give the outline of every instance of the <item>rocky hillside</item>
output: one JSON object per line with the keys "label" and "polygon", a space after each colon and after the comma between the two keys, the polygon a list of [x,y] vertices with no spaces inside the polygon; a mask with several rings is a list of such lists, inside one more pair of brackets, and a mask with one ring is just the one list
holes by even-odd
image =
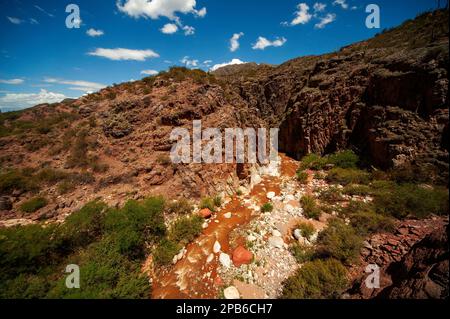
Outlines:
{"label": "rocky hillside", "polygon": [[[258,70],[253,67],[248,71],[244,65],[241,72],[235,71],[235,78],[227,77],[250,108],[254,108],[258,115],[270,124],[281,128],[280,144],[281,150],[298,159],[311,152],[323,154],[354,146],[372,164],[386,169],[412,166],[422,178],[431,177],[444,183],[448,178],[448,11],[437,11],[433,13],[427,13],[392,30],[386,30],[375,38],[342,48],[340,51],[326,55],[298,58],[271,69],[263,66]],[[249,76],[243,80],[242,72],[246,72]]]}
{"label": "rocky hillside", "polygon": [[[173,165],[168,158],[171,147],[170,133],[174,127],[186,127],[192,131],[192,120],[201,118],[203,127],[280,127],[280,150],[297,159],[311,152],[324,154],[351,147],[364,158],[367,164],[385,169],[412,172],[416,180],[444,183],[448,182],[448,11],[435,11],[406,22],[398,28],[386,31],[372,39],[351,45],[331,54],[298,58],[277,66],[249,64],[227,67],[210,74],[197,70],[178,68],[139,81],[112,86],[94,94],[52,105],[42,105],[20,112],[0,114],[1,219],[19,221],[63,218],[91,200],[101,198],[112,206],[118,206],[130,198],[138,199],[153,194],[164,194],[170,197],[199,198],[205,195],[232,194],[242,185],[249,182],[249,167],[231,164],[215,165]],[[37,197],[41,203],[32,215],[23,212],[22,205]]]}

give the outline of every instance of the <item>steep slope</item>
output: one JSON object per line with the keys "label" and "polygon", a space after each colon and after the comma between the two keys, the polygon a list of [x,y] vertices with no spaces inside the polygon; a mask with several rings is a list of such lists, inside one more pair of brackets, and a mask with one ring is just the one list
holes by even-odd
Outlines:
{"label": "steep slope", "polygon": [[419,170],[418,174],[445,183],[448,177],[448,10],[424,14],[413,21],[408,21],[398,28],[386,31],[372,39],[342,48],[339,52],[323,56],[316,56],[294,59],[272,70],[262,69],[257,76],[252,72],[251,76],[243,81],[240,75],[231,82],[239,87],[238,91],[251,107],[258,109],[260,115],[271,124],[280,126],[280,149],[297,158],[313,152],[322,154],[354,146],[370,163],[385,169],[405,167],[409,169]]}

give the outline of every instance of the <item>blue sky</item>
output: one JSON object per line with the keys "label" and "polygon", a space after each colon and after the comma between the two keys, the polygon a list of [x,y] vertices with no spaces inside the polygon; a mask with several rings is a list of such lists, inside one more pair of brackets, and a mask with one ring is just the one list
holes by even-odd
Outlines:
{"label": "blue sky", "polygon": [[[105,86],[144,77],[143,72],[151,74],[155,71],[165,70],[172,65],[180,65],[207,70],[219,64],[239,61],[278,64],[295,57],[334,51],[345,45],[371,37],[381,30],[365,28],[366,6],[371,3],[379,5],[381,12],[381,29],[398,25],[404,21],[436,6],[435,0],[319,0],[136,0],[74,0],[70,1],[54,0],[0,0],[0,90],[0,110],[28,107],[38,103],[58,101],[65,97],[77,97]],[[71,3],[77,4],[80,9],[81,28],[66,28],[66,6]],[[235,41],[232,49],[231,40],[234,35]]]}

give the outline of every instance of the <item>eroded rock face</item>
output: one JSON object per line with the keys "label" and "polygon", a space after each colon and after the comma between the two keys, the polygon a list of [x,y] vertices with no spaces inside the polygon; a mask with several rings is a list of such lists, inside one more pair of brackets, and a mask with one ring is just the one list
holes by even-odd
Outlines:
{"label": "eroded rock face", "polygon": [[448,36],[434,39],[427,47],[409,43],[391,46],[370,40],[346,47],[335,53],[322,56],[313,56],[291,60],[275,68],[261,68],[253,79],[237,77],[233,84],[239,87],[240,95],[253,110],[271,126],[280,128],[279,144],[281,151],[298,159],[311,152],[323,154],[346,148],[355,148],[372,163],[384,169],[404,167],[410,165],[423,168],[425,174],[440,182],[448,179],[449,162],[448,157]]}
{"label": "eroded rock face", "polygon": [[[378,298],[421,299],[434,298],[439,299],[448,297],[448,262],[449,258],[448,243],[448,217],[435,217],[425,220],[406,220],[398,223],[396,231],[392,233],[383,233],[374,235],[365,241],[361,253],[360,263],[349,271],[353,283],[348,292],[349,298],[362,299]],[[380,287],[375,289],[369,288],[365,283],[368,274],[364,271],[368,265],[377,265],[380,270]]]}
{"label": "eroded rock face", "polygon": [[414,246],[409,253],[405,255],[399,263],[393,267],[393,284],[380,293],[379,297],[394,299],[447,299],[449,296],[449,258],[448,235],[448,225],[445,227],[440,227],[428,235]]}

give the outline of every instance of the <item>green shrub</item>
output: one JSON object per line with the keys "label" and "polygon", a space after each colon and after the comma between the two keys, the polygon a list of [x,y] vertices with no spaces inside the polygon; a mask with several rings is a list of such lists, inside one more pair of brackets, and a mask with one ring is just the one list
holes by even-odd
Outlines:
{"label": "green shrub", "polygon": [[336,187],[332,186],[329,188],[321,191],[319,197],[320,200],[326,203],[330,203],[332,204],[343,201],[343,198],[341,190]]}
{"label": "green shrub", "polygon": [[350,150],[347,150],[333,154],[328,157],[328,163],[335,165],[337,167],[346,169],[351,168],[356,168],[359,161],[359,157],[352,151]]}
{"label": "green shrub", "polygon": [[53,299],[58,299],[62,298],[69,299],[129,299],[133,298],[138,299],[145,299],[149,297],[151,287],[145,275],[141,271],[141,267],[140,263],[131,261],[116,251],[115,244],[108,237],[102,240],[93,244],[76,256],[69,258],[68,263],[74,263],[80,265],[80,283],[81,289],[67,289],[65,285],[65,279],[66,275],[62,276],[53,289],[48,293],[47,297]]}
{"label": "green shrub", "polygon": [[26,191],[34,190],[38,187],[30,177],[25,175],[22,171],[17,170],[13,170],[5,173],[0,174],[0,194],[6,194],[10,193],[15,190]]}
{"label": "green shrub", "polygon": [[189,243],[195,239],[202,231],[202,225],[204,221],[200,216],[196,216],[192,217],[184,217],[176,221],[173,225],[171,229],[169,238],[173,241],[185,245]]}
{"label": "green shrub", "polygon": [[362,211],[352,215],[350,218],[352,226],[357,234],[364,237],[374,233],[385,232],[392,232],[395,228],[394,221],[389,217],[387,217],[372,211]]}
{"label": "green shrub", "polygon": [[21,204],[20,209],[23,212],[27,213],[31,213],[35,212],[40,209],[46,206],[48,203],[47,199],[46,199],[42,197],[35,197]]}
{"label": "green shrub", "polygon": [[270,203],[264,203],[266,204],[262,205],[261,210],[262,213],[272,212],[273,210],[273,205]]}
{"label": "green shrub", "polygon": [[321,211],[319,207],[317,205],[316,200],[312,197],[308,195],[306,195],[301,198],[300,203],[302,206],[304,215],[308,218],[313,219],[319,219],[321,215]]}
{"label": "green shrub", "polygon": [[58,233],[58,235],[63,242],[63,247],[66,249],[73,250],[79,247],[85,246],[100,238],[103,233],[105,213],[108,207],[104,203],[98,202],[92,202],[87,204],[80,210],[70,215],[60,227]]}
{"label": "green shrub", "polygon": [[36,174],[35,178],[39,181],[48,183],[52,185],[57,183],[68,178],[69,174],[63,171],[50,168],[44,168]]}
{"label": "green shrub", "polygon": [[327,257],[332,257],[339,260],[344,263],[349,265],[357,259],[362,243],[362,238],[356,234],[355,230],[337,218],[329,220],[329,226],[318,235],[318,243],[321,254]]}
{"label": "green shrub", "polygon": [[157,160],[156,160],[158,164],[165,166],[167,166],[171,164],[172,162],[170,156],[169,156],[165,154],[160,154],[159,156],[158,154]]}
{"label": "green shrub", "polygon": [[313,248],[308,246],[301,245],[298,243],[294,243],[290,248],[290,250],[292,254],[296,259],[298,263],[302,264],[313,259],[315,253]]}
{"label": "green shrub", "polygon": [[343,191],[344,194],[352,196],[356,195],[361,196],[366,196],[371,194],[372,192],[372,188],[366,185],[360,185],[350,184],[346,186]]}
{"label": "green shrub", "polygon": [[215,207],[214,200],[212,198],[208,197],[204,198],[203,198],[200,203],[200,209],[202,209],[207,208],[213,212],[215,212]]}
{"label": "green shrub", "polygon": [[347,217],[349,217],[355,214],[366,211],[375,211],[374,205],[372,203],[368,202],[366,203],[362,201],[356,200],[350,200],[347,206],[345,207],[341,207],[338,209],[340,213]]}
{"label": "green shrub", "polygon": [[293,276],[287,279],[284,283],[282,298],[287,299],[328,299],[339,298],[340,294],[343,292],[347,285],[346,269],[339,261],[332,259],[326,260],[316,260],[305,263]]}
{"label": "green shrub", "polygon": [[364,171],[356,169],[351,169],[335,168],[329,171],[326,179],[329,183],[346,185],[353,184],[368,184],[370,181],[370,174]]}
{"label": "green shrub", "polygon": [[54,261],[55,250],[60,244],[57,240],[53,239],[56,229],[54,226],[42,227],[39,225],[28,225],[28,226],[5,228],[0,228],[0,269],[3,269],[0,273],[0,285],[5,280],[26,272],[36,272],[46,264],[50,264]]}
{"label": "green shrub", "polygon": [[73,168],[77,167],[79,168],[83,168],[88,166],[90,162],[87,154],[89,146],[87,139],[88,133],[85,129],[84,131],[80,131],[72,147],[68,158],[66,164],[68,168]]}
{"label": "green shrub", "polygon": [[218,195],[214,197],[213,200],[215,207],[221,207],[222,205],[222,197]]}
{"label": "green shrub", "polygon": [[190,214],[193,210],[193,206],[192,205],[188,200],[184,199],[179,199],[181,200],[174,201],[167,204],[167,206],[166,210],[169,214],[186,215]]}
{"label": "green shrub", "polygon": [[308,177],[309,177],[307,172],[299,170],[299,171],[296,172],[297,180],[302,184],[306,184],[308,181]]}
{"label": "green shrub", "polygon": [[309,154],[302,158],[300,166],[300,170],[304,170],[308,169],[315,170],[321,170],[325,168],[325,167],[328,163],[326,159],[327,158],[323,158],[319,155],[315,154]]}
{"label": "green shrub", "polygon": [[181,248],[177,243],[167,239],[163,239],[157,247],[153,253],[154,261],[156,264],[161,266],[168,265],[172,262],[174,256],[178,254]]}
{"label": "green shrub", "polygon": [[296,228],[300,230],[302,236],[309,240],[314,234],[315,232],[315,228],[313,224],[308,222],[301,222],[303,223],[299,223]]}
{"label": "green shrub", "polygon": [[449,209],[449,197],[448,190],[443,188],[427,188],[416,185],[409,184],[401,185],[389,184],[390,188],[386,183],[383,188],[378,188],[374,195],[374,202],[377,212],[399,218],[404,218],[409,215],[419,218],[425,218],[432,214],[440,215],[447,214]]}
{"label": "green shrub", "polygon": [[138,251],[130,251],[131,254],[141,253],[142,245],[145,241],[155,242],[162,238],[166,232],[166,228],[164,222],[163,212],[165,203],[163,198],[159,197],[152,197],[142,202],[132,201],[128,201],[122,209],[115,209],[110,211],[105,218],[105,226],[106,232],[112,236],[116,236],[118,242],[126,246],[125,242],[129,239],[139,239],[135,246]]}

